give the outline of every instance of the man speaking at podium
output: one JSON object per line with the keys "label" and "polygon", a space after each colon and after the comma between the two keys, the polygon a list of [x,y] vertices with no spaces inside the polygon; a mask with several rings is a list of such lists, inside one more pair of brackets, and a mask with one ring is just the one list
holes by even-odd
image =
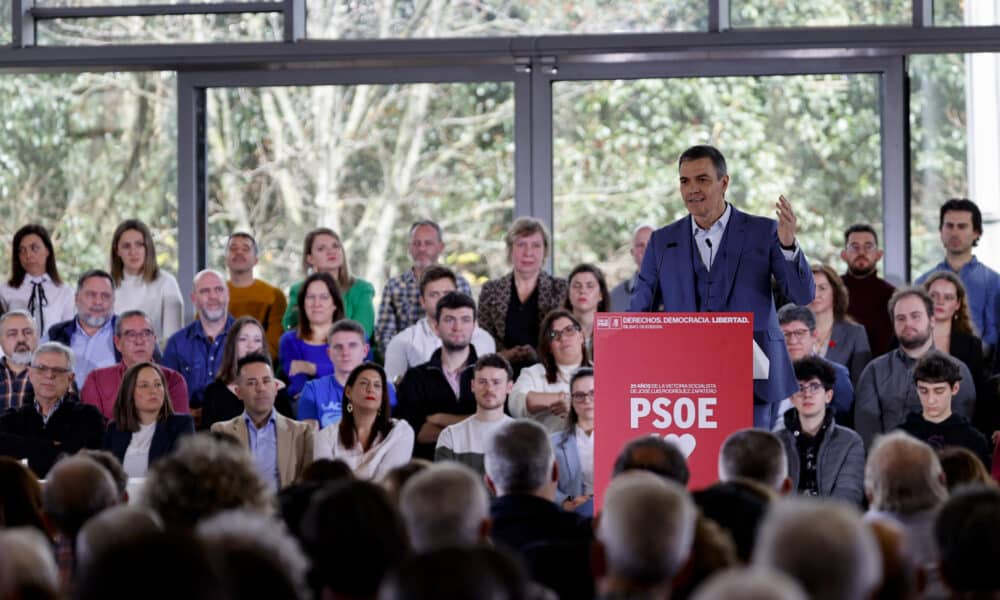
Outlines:
{"label": "man speaking at podium", "polygon": [[813,300],[815,286],[806,257],[796,242],[796,218],[788,201],[781,195],[776,205],[777,220],[750,215],[737,209],[725,200],[729,180],[725,158],[715,147],[699,144],[688,149],[679,158],[680,192],[690,215],[652,233],[643,259],[629,307],[629,312],[649,312],[662,303],[665,312],[753,312],[755,350],[754,427],[770,429],[776,421],[778,404],[798,390],[798,385],[777,319],[771,285],[772,275],[788,301],[805,306]]}

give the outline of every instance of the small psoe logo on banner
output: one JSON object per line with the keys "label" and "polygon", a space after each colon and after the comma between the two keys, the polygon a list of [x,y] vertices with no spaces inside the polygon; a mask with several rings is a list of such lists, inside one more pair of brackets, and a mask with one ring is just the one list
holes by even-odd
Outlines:
{"label": "small psoe logo on banner", "polygon": [[621,321],[620,317],[598,317],[597,322],[598,328],[605,329],[621,329]]}

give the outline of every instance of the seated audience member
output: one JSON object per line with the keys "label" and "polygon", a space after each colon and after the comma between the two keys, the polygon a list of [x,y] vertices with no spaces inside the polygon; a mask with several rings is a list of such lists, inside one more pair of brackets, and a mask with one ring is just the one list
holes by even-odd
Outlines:
{"label": "seated audience member", "polygon": [[[909,413],[920,409],[921,405],[912,378],[912,370],[918,359],[934,348],[933,329],[933,299],[921,288],[899,288],[890,299],[889,308],[900,347],[874,359],[864,370],[856,390],[854,426],[868,449],[877,434],[886,432],[901,426]],[[967,418],[972,417],[976,402],[976,390],[971,373],[964,364],[959,364],[962,375],[960,388],[953,399],[953,411]]]}
{"label": "seated audience member", "polygon": [[319,491],[302,520],[303,546],[311,561],[310,580],[315,598],[374,598],[379,585],[387,573],[398,567],[410,554],[406,531],[401,518],[383,489],[371,482],[351,480],[333,483]]}
{"label": "seated audience member", "polygon": [[[786,347],[793,362],[809,357],[816,356],[833,369],[835,378],[832,390],[833,394],[831,406],[833,414],[840,425],[849,426],[853,421],[854,390],[851,381],[851,375],[846,366],[818,356],[814,351],[817,339],[815,318],[810,307],[791,304],[785,304],[777,313],[780,327],[784,335]],[[779,407],[779,428],[782,422],[781,416],[793,408],[790,398],[782,401]]]}
{"label": "seated audience member", "polygon": [[214,378],[220,362],[227,335],[234,321],[228,312],[228,289],[222,274],[213,270],[203,270],[194,276],[191,299],[197,311],[197,318],[194,322],[179,330],[168,340],[163,356],[162,365],[179,372],[184,376],[188,389],[191,413],[197,421],[201,415],[205,389]]}
{"label": "seated audience member", "polygon": [[561,308],[548,313],[542,323],[538,347],[539,362],[523,370],[515,383],[509,398],[509,411],[514,418],[530,418],[539,422],[551,433],[564,430],[570,403],[569,380],[572,373],[582,366],[591,366],[580,324],[572,314]]}
{"label": "seated audience member", "polygon": [[32,359],[29,375],[35,394],[34,402],[0,416],[0,454],[28,460],[28,464],[38,477],[43,478],[60,455],[74,453],[83,448],[100,448],[105,422],[95,407],[78,402],[70,392],[73,375],[73,353],[69,348],[57,342],[46,342],[37,348]]}
{"label": "seated audience member", "polygon": [[129,477],[144,477],[149,465],[172,451],[181,436],[194,433],[194,425],[192,417],[186,414],[175,414],[171,404],[165,399],[167,386],[165,374],[158,366],[150,362],[141,362],[130,367],[125,373],[114,408],[114,419],[109,425],[104,440],[104,447],[112,452],[122,465]]}
{"label": "seated audience member", "polygon": [[476,411],[476,400],[472,390],[477,353],[470,340],[475,327],[476,304],[469,296],[453,291],[440,299],[435,309],[438,334],[442,341],[442,347],[434,351],[428,362],[408,370],[400,384],[399,401],[395,414],[408,422],[416,434],[415,457],[431,460],[434,455],[436,442],[444,428],[459,422]]}
{"label": "seated audience member", "polygon": [[[365,330],[366,339],[370,339],[374,328],[374,288],[371,283],[352,275],[341,239],[335,232],[322,226],[309,232],[304,239],[302,268],[307,277],[311,274],[327,274],[335,284],[342,314],[330,322],[345,318],[351,319],[362,324]],[[302,281],[291,286],[288,296],[288,307],[282,321],[284,328],[288,330],[296,328],[304,310],[298,301],[299,293],[305,293],[307,287]]]}
{"label": "seated audience member", "polygon": [[788,462],[788,476],[791,480],[791,489],[808,496],[827,496],[841,499],[860,507],[864,500],[864,473],[865,455],[862,441],[854,431],[838,425],[827,407],[833,396],[834,373],[828,362],[814,355],[795,361],[794,366],[800,390],[791,397],[794,409],[784,413],[784,428],[775,432],[784,446]]}
{"label": "seated audience member", "polygon": [[957,362],[940,351],[932,350],[918,360],[913,370],[913,380],[921,405],[921,411],[908,414],[900,429],[938,449],[950,446],[964,447],[975,453],[988,469],[991,459],[991,448],[985,437],[965,418],[952,412],[952,399],[959,392],[961,383],[961,371]]}
{"label": "seated audience member", "polygon": [[112,238],[110,253],[111,274],[116,289],[114,311],[119,314],[136,309],[148,315],[157,339],[165,341],[183,326],[184,301],[180,288],[175,277],[157,266],[157,252],[151,231],[143,222],[130,218],[118,225]]}
{"label": "seated audience member", "polygon": [[78,572],[85,572],[95,560],[113,547],[162,530],[159,518],[147,508],[122,503],[108,508],[88,520],[78,533],[75,550]]}
{"label": "seated audience member", "polygon": [[60,598],[60,575],[52,550],[51,541],[40,531],[30,528],[16,528],[0,529],[0,555],[4,555],[9,562],[12,588],[10,598],[33,598],[38,599],[47,598],[56,599]]}
{"label": "seated audience member", "polygon": [[829,500],[790,498],[781,500],[771,509],[762,526],[754,553],[754,564],[778,570],[793,578],[803,587],[811,600],[864,600],[870,597],[881,581],[881,559],[874,535],[865,524],[858,510],[842,503]]}
{"label": "seated audience member", "polygon": [[[420,281],[420,291],[419,302],[424,315],[414,324],[403,330],[392,338],[384,348],[386,373],[391,382],[398,381],[408,369],[425,363],[430,360],[434,351],[441,347],[442,343],[436,328],[437,322],[435,318],[437,302],[446,294],[457,291],[456,276],[449,268],[434,265],[427,268]],[[477,325],[473,330],[471,342],[479,356],[495,352],[495,343],[492,337]]]}
{"label": "seated audience member", "polygon": [[476,413],[463,420],[444,428],[438,438],[434,457],[436,461],[454,460],[463,463],[481,476],[485,474],[484,465],[485,449],[496,430],[514,419],[504,414],[504,407],[507,396],[513,384],[511,366],[501,355],[493,353],[482,356],[476,362],[471,388],[476,400]]}
{"label": "seated audience member", "polygon": [[583,367],[573,373],[570,378],[571,404],[565,430],[551,436],[559,472],[556,501],[564,510],[577,512],[586,516],[593,516],[594,466],[593,434],[594,426],[594,410],[595,402],[593,368]]}
{"label": "seated audience member", "polygon": [[[359,322],[348,319],[342,319],[330,326],[326,339],[326,351],[333,366],[333,373],[311,380],[305,384],[297,404],[297,413],[298,419],[319,428],[324,428],[336,423],[341,419],[342,395],[347,378],[353,370],[364,362],[369,352],[369,345],[365,342],[364,329]],[[389,391],[390,405],[395,406],[397,402],[396,388],[389,382]]]}
{"label": "seated audience member", "polygon": [[[414,223],[409,230],[408,252],[413,262],[411,267],[399,275],[390,277],[382,291],[375,331],[374,340],[382,351],[388,354],[387,349],[394,336],[412,326],[417,325],[419,320],[426,314],[432,313],[436,301],[426,307],[423,298],[422,282],[425,274],[438,264],[439,257],[444,250],[444,242],[441,228],[436,222],[429,220],[422,220]],[[454,277],[457,290],[472,297],[472,290],[467,280],[459,275]],[[387,374],[391,379],[395,379],[394,371],[390,371],[388,357],[386,361]],[[427,358],[414,362],[410,367],[426,362]],[[484,348],[481,354],[488,353]]]}
{"label": "seated audience member", "polygon": [[1000,491],[994,488],[970,487],[959,491],[944,503],[935,521],[934,534],[940,554],[940,573],[945,585],[952,593],[952,598],[996,598],[1000,591],[1000,571],[996,567],[996,557],[1000,555]]}
{"label": "seated audience member", "polygon": [[273,496],[265,480],[259,475],[252,456],[225,436],[214,437],[208,434],[198,434],[182,439],[174,452],[150,466],[140,502],[158,515],[166,530],[192,530],[200,520],[226,510],[247,509],[271,515]]}
{"label": "seated audience member", "polygon": [[74,313],[73,289],[63,283],[57,268],[55,252],[49,233],[43,226],[35,224],[23,225],[13,236],[10,277],[0,288],[0,295],[9,310],[25,309],[33,316],[38,334],[44,338],[49,328],[57,323],[71,318]]}
{"label": "seated audience member", "polygon": [[485,463],[487,485],[497,497],[491,502],[492,536],[494,541],[520,552],[533,543],[577,542],[583,544],[591,540],[591,520],[562,510],[554,503],[558,477],[554,456],[547,432],[534,421],[518,420],[504,425],[496,432],[487,448]]}
{"label": "seated audience member", "polygon": [[196,536],[203,542],[219,573],[228,598],[279,598],[291,600],[305,600],[310,598],[307,574],[309,563],[299,544],[278,520],[255,512],[234,510],[221,513],[203,521],[196,527]]}
{"label": "seated audience member", "polygon": [[500,549],[482,545],[476,547],[444,548],[418,554],[408,560],[386,577],[379,589],[378,600],[455,600],[468,598],[496,600],[541,600],[554,597],[551,593],[546,594],[531,583],[522,565],[510,555]]}
{"label": "seated audience member", "polygon": [[788,460],[784,446],[779,438],[770,432],[754,429],[745,429],[734,432],[727,437],[720,450],[718,472],[720,481],[725,482],[741,479],[757,482],[782,495],[789,493],[792,489],[792,482],[788,475]]}
{"label": "seated audience member", "polygon": [[536,348],[542,328],[542,321],[546,315],[562,306],[567,294],[567,282],[542,271],[550,245],[550,236],[542,222],[532,217],[519,217],[512,225],[505,237],[508,259],[512,265],[512,272],[500,278],[486,282],[482,287],[479,298],[479,325],[492,335],[501,354],[512,363],[517,375],[522,368],[537,362]]}
{"label": "seated audience member", "polygon": [[882,576],[878,587],[871,597],[881,600],[915,600],[923,597],[924,574],[917,566],[913,556],[906,553],[904,547],[905,535],[901,526],[888,519],[869,519],[866,523],[873,533],[881,555],[881,564]]}
{"label": "seated audience member", "polygon": [[878,437],[870,450],[865,471],[865,486],[869,507],[869,518],[886,518],[901,525],[904,531],[904,552],[915,557],[916,563],[928,573],[928,596],[941,597],[944,593],[936,567],[938,556],[932,533],[932,526],[937,513],[948,494],[940,462],[931,446],[901,431],[896,431]]}
{"label": "seated audience member", "polygon": [[[248,354],[266,352],[266,343],[263,329],[258,321],[252,317],[240,317],[234,321],[227,336],[217,377],[205,389],[203,397],[203,406],[199,429],[209,429],[214,423],[231,419],[241,414],[244,409],[243,403],[236,394],[237,365],[239,360]],[[275,408],[281,414],[290,418],[295,418],[284,382],[277,380],[278,390],[275,401]]]}
{"label": "seated audience member", "polygon": [[274,408],[277,386],[269,357],[265,353],[247,354],[237,362],[237,394],[244,404],[244,413],[230,420],[218,422],[211,427],[211,431],[229,435],[239,441],[240,445],[250,451],[260,475],[275,491],[295,482],[313,458],[314,431],[309,425],[292,420],[278,413]]}
{"label": "seated audience member", "polygon": [[[106,419],[111,419],[126,369],[143,362],[153,362],[157,346],[157,341],[150,319],[141,311],[128,311],[117,318],[114,330],[114,344],[122,359],[113,366],[95,369],[87,376],[81,391],[81,400],[98,408]],[[186,382],[181,374],[166,367],[159,367],[165,377],[170,403],[175,413],[189,413],[189,400]]]}
{"label": "seated audience member", "polygon": [[[632,276],[610,290],[610,312],[627,312],[631,297],[638,275],[638,269]],[[654,229],[651,225],[641,224],[633,232],[630,253],[635,263],[637,270],[641,265],[646,247]]]}
{"label": "seated audience member", "polygon": [[568,278],[568,292],[563,308],[571,312],[581,326],[588,352],[593,356],[593,340],[594,318],[597,312],[609,312],[611,302],[605,278],[602,271],[593,264],[580,264],[573,268]]}
{"label": "seated audience member", "polygon": [[871,225],[862,223],[850,226],[844,233],[844,248],[840,255],[847,265],[847,272],[843,274],[842,279],[849,293],[850,303],[848,307],[848,314],[865,327],[873,356],[880,356],[889,350],[893,334],[892,321],[885,308],[895,289],[893,285],[878,277],[877,265],[884,253],[879,249],[877,233]]}
{"label": "seated audience member", "polygon": [[31,357],[38,344],[38,338],[34,321],[30,313],[23,309],[9,311],[0,316],[0,346],[4,355],[0,360],[0,413],[10,409],[16,409],[27,403],[33,402],[33,392],[28,376]]}
{"label": "seated audience member", "polygon": [[774,569],[759,567],[731,569],[711,577],[693,596],[693,600],[728,600],[739,597],[743,600],[807,600],[807,596],[797,582],[781,572]]}
{"label": "seated audience member", "polygon": [[300,479],[301,483],[326,483],[343,479],[348,479],[353,478],[353,472],[349,466],[343,461],[338,459],[316,459],[306,467]]}
{"label": "seated audience member", "polygon": [[953,492],[958,488],[970,484],[986,486],[994,486],[998,484],[990,477],[990,473],[981,460],[976,454],[965,448],[953,446],[936,450],[940,461],[949,493]]}
{"label": "seated audience member", "polygon": [[935,349],[952,356],[966,365],[969,369],[977,386],[983,381],[987,371],[983,354],[983,342],[976,331],[971,319],[965,287],[958,275],[950,271],[939,271],[932,274],[923,282],[923,286],[933,300],[934,340]]}
{"label": "seated audience member", "polygon": [[344,307],[335,282],[328,273],[316,273],[307,277],[302,287],[304,292],[296,298],[300,313],[295,330],[285,332],[280,339],[279,354],[282,371],[289,381],[289,393],[293,398],[297,398],[308,381],[329,375],[333,372],[333,366],[328,352],[327,335],[332,325],[344,318]]}
{"label": "seated audience member", "polygon": [[650,473],[628,472],[614,478],[607,489],[601,514],[595,533],[596,578],[600,597],[614,598],[622,595],[633,597],[665,598],[669,596],[673,580],[688,559],[694,538],[697,510],[687,493],[680,485],[665,480]]}
{"label": "seated audience member", "polygon": [[342,416],[339,422],[329,425],[318,432],[315,437],[315,457],[338,459],[348,464],[358,478],[378,480],[392,468],[407,463],[412,456],[414,435],[412,429],[406,421],[390,417],[388,385],[384,370],[374,363],[363,363],[350,373],[345,384],[342,399]]}
{"label": "seated audience member", "polygon": [[237,318],[248,316],[254,318],[264,329],[266,337],[266,347],[273,360],[278,357],[279,341],[284,331],[281,321],[287,307],[287,302],[283,292],[278,288],[260,279],[254,278],[254,268],[258,261],[258,249],[256,239],[247,232],[235,232],[228,237],[226,248],[226,265],[229,275],[227,282],[230,298],[230,313]]}
{"label": "seated audience member", "polygon": [[33,527],[43,533],[47,533],[42,517],[42,493],[41,486],[38,480],[29,469],[16,460],[8,457],[0,457],[0,530],[8,528],[23,527]]}
{"label": "seated audience member", "polygon": [[95,369],[110,366],[121,360],[121,355],[114,343],[114,334],[117,318],[114,314],[114,289],[111,276],[103,270],[91,270],[82,274],[78,279],[75,300],[77,312],[71,319],[52,325],[42,340],[58,342],[70,347],[74,354],[74,366],[75,380],[79,386],[85,381],[88,374]]}
{"label": "seated audience member", "polygon": [[464,466],[451,463],[433,465],[414,476],[403,486],[399,499],[399,510],[409,535],[410,542],[415,553],[423,553],[449,547],[471,548],[487,540],[490,528],[489,501],[481,476]]}
{"label": "seated audience member", "polygon": [[712,520],[729,533],[734,543],[738,560],[744,564],[749,564],[760,524],[776,495],[772,489],[748,480],[737,480],[728,482],[719,482],[705,489],[694,492],[692,496],[702,513],[703,517]]}
{"label": "seated audience member", "polygon": [[399,506],[399,498],[403,488],[408,481],[419,473],[433,465],[433,462],[418,458],[414,458],[407,463],[396,467],[388,471],[381,479],[379,483],[388,494],[394,506]]}
{"label": "seated audience member", "polygon": [[684,455],[677,446],[657,436],[641,436],[627,443],[617,457],[613,470],[613,476],[632,470],[639,470],[648,471],[686,487],[690,477],[690,473]]}
{"label": "seated audience member", "polygon": [[106,470],[116,487],[121,502],[126,503],[129,499],[128,489],[129,479],[121,464],[120,460],[109,451],[101,449],[89,449],[85,448],[77,452],[75,456],[86,457],[96,462]]}
{"label": "seated audience member", "polygon": [[872,357],[866,329],[848,316],[849,294],[844,282],[831,266],[824,265],[811,265],[816,291],[814,299],[808,306],[815,316],[814,354],[846,367],[849,371],[852,385],[857,383],[864,368]]}

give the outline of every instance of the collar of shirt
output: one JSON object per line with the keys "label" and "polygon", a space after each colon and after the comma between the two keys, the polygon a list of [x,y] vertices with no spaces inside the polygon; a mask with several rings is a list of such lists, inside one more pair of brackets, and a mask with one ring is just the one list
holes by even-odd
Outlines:
{"label": "collar of shirt", "polygon": [[[253,420],[248,413],[244,410],[242,414],[243,420],[247,425],[248,431],[257,430],[257,428]],[[276,423],[275,412],[273,406],[266,421],[264,427],[258,428],[262,429],[270,425]]]}
{"label": "collar of shirt", "polygon": [[40,283],[51,283],[51,279],[47,272],[38,276],[34,276],[27,273],[24,281],[29,284]]}
{"label": "collar of shirt", "polygon": [[[208,342],[209,338],[207,335],[200,319],[196,319],[192,324],[193,326],[191,330],[192,337],[200,338]],[[225,326],[222,331],[212,342],[213,343],[228,332],[235,320],[231,315],[227,314]]]}
{"label": "collar of shirt", "polygon": [[92,335],[88,334],[81,325],[79,319],[79,315],[76,316],[76,329],[75,333],[83,336],[89,339],[97,337],[107,333],[113,333],[114,321],[114,315],[110,318]]}
{"label": "collar of shirt", "polygon": [[716,222],[711,225],[708,229],[702,229],[696,222],[693,217],[691,218],[692,232],[696,239],[707,237],[711,237],[717,234],[720,239],[726,227],[731,216],[732,208],[726,201],[726,207],[723,213]]}
{"label": "collar of shirt", "polygon": [[65,399],[61,398],[55,402],[52,408],[47,415],[43,414],[42,410],[38,401],[37,400],[33,403],[36,410],[41,417],[43,421],[43,425],[47,425],[49,420],[60,407]]}

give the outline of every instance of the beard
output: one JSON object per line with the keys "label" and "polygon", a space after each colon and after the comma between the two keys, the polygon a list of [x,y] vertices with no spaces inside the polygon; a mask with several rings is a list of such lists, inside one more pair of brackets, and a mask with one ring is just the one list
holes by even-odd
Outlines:
{"label": "beard", "polygon": [[22,365],[29,365],[31,361],[32,355],[33,353],[29,351],[23,351],[19,352],[15,351],[8,357],[11,362],[15,364]]}
{"label": "beard", "polygon": [[453,342],[449,340],[442,339],[442,346],[446,351],[451,352],[456,352],[464,350],[469,347],[471,341],[467,340],[463,342]]}
{"label": "beard", "polygon": [[89,315],[80,315],[79,320],[88,327],[97,328],[103,327],[110,319],[110,315]]}
{"label": "beard", "polygon": [[211,310],[207,309],[199,311],[202,317],[209,322],[216,322],[225,318],[227,314],[227,307],[223,307]]}
{"label": "beard", "polygon": [[899,343],[902,348],[911,350],[916,349],[924,345],[930,338],[932,334],[932,330],[930,324],[926,330],[926,331],[917,334],[912,337],[907,338],[902,336],[897,336]]}
{"label": "beard", "polygon": [[856,277],[865,277],[872,274],[876,271],[876,265],[872,262],[868,267],[864,268],[857,268],[853,265],[849,265],[848,270],[850,274]]}

